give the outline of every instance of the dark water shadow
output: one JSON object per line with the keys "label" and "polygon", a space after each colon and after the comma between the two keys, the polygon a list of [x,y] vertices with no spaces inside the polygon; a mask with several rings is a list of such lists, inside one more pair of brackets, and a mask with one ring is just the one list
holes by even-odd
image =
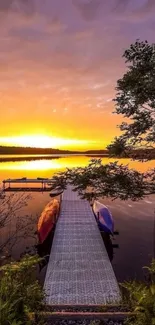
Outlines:
{"label": "dark water shadow", "polygon": [[102,232],[101,235],[106,249],[109,257],[110,261],[112,261],[114,256],[114,251],[112,242],[111,237],[107,234]]}
{"label": "dark water shadow", "polygon": [[61,157],[59,156],[41,156],[37,155],[39,156],[33,156],[25,157],[27,156],[19,157],[0,157],[0,163],[3,162],[12,162],[27,161],[45,160],[49,160],[58,159]]}
{"label": "dark water shadow", "polygon": [[37,252],[40,257],[43,258],[43,259],[40,264],[39,267],[40,272],[48,263],[50,254],[53,241],[55,229],[56,227],[55,225],[52,230],[48,235],[44,242],[41,244],[36,245]]}

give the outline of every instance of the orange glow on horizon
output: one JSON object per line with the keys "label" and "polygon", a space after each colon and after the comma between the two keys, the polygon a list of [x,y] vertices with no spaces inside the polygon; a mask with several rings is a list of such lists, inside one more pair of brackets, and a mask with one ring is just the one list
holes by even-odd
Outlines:
{"label": "orange glow on horizon", "polygon": [[91,145],[95,145],[97,141],[92,141],[80,139],[62,138],[49,136],[41,135],[26,135],[24,136],[0,137],[0,145],[23,147],[44,148],[66,149],[69,148],[69,149],[74,148],[75,149],[79,148],[84,149],[85,147],[89,147]]}
{"label": "orange glow on horizon", "polygon": [[[86,1],[78,0],[65,2],[65,11],[60,4],[64,2],[60,0],[46,1],[46,11],[40,1],[0,0],[6,5],[0,5],[1,25],[0,33],[1,43],[1,51],[0,55],[1,65],[0,96],[0,145],[62,149],[83,151],[105,149],[113,140],[115,136],[119,136],[121,132],[118,126],[126,119],[120,114],[113,114],[117,89],[117,80],[121,79],[128,69],[122,56],[125,51],[135,39],[143,39],[144,35],[149,40],[154,39],[154,29],[149,27],[154,18],[153,5],[147,6],[147,10],[137,1],[133,1],[129,8],[118,6],[117,10],[114,9],[113,1],[106,1],[98,0],[101,4],[97,10],[92,10],[96,0]],[[75,6],[75,1],[81,3]],[[88,7],[87,14],[84,8]],[[86,2],[85,6],[82,2]]]}

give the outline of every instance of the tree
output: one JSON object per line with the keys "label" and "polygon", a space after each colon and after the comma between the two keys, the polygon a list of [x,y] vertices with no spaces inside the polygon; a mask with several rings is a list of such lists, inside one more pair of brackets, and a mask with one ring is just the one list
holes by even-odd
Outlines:
{"label": "tree", "polygon": [[[149,45],[147,41],[143,42],[137,41],[128,48],[123,55],[128,65],[128,69],[122,79],[118,80],[116,90],[117,91],[115,100],[116,106],[114,114],[122,114],[124,118],[128,119],[130,123],[124,122],[119,126],[121,131],[123,132],[121,136],[114,139],[113,143],[108,146],[109,155],[115,157],[129,157],[133,159],[147,160],[152,158],[155,153],[155,66],[155,49],[154,44]],[[127,165],[125,166],[116,162],[104,165],[102,164],[101,160],[92,160],[88,166],[81,168],[68,169],[64,172],[60,173],[53,178],[53,189],[58,185],[58,177],[61,181],[61,187],[65,188],[68,183],[72,184],[82,197],[89,199],[100,197],[111,197],[114,199],[119,198],[125,200],[129,199],[136,200],[141,199],[146,195],[155,194],[155,168],[144,173],[141,173],[133,169],[129,169]]]}
{"label": "tree", "polygon": [[[124,75],[123,78],[118,80],[116,89],[117,91],[116,97],[114,100],[116,103],[116,109],[114,113],[124,115],[122,116],[129,119],[129,123],[123,121],[119,129],[124,132],[120,137],[116,138],[112,144],[108,148],[111,154],[117,154],[119,147],[121,155],[124,152],[130,154],[133,149],[155,148],[154,146],[155,142],[155,44],[149,45],[147,41],[144,42],[136,41],[134,45],[133,43],[128,50],[126,50],[123,56],[126,60],[126,63],[129,63],[128,70]],[[144,155],[144,159],[149,158]]]}

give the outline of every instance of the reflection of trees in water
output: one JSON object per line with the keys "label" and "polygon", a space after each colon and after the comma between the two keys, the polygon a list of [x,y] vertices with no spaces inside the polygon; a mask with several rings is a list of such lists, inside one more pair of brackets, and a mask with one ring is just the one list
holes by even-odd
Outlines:
{"label": "reflection of trees in water", "polygon": [[31,156],[27,157],[25,156],[17,157],[11,156],[13,157],[9,157],[5,156],[7,157],[0,157],[0,162],[12,162],[25,161],[29,161],[44,160],[49,160],[58,159],[61,157],[59,156],[35,156],[37,157]]}
{"label": "reflection of trees in water", "polygon": [[[3,199],[0,200],[0,263],[5,259],[11,258],[13,250],[16,246],[17,251],[20,251],[20,243],[23,239],[27,239],[30,237],[35,239],[34,230],[34,226],[36,222],[34,216],[30,215],[21,215],[21,210],[27,206],[28,202],[31,198],[31,196],[24,193],[20,194],[14,193],[7,196]],[[18,247],[17,245],[19,245],[19,249]]]}

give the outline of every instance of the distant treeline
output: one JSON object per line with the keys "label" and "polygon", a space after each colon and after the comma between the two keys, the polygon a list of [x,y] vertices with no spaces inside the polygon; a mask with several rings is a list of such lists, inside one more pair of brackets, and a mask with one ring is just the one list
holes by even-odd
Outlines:
{"label": "distant treeline", "polygon": [[92,155],[90,154],[94,155],[94,154],[99,156],[102,155],[108,155],[108,150],[104,149],[106,150],[93,150],[85,151],[86,156],[87,155]]}
{"label": "distant treeline", "polygon": [[3,155],[22,155],[40,155],[45,154],[49,155],[54,154],[64,154],[75,153],[79,153],[75,151],[71,152],[68,150],[63,150],[48,148],[41,148],[23,147],[16,147],[0,146],[0,154]]}
{"label": "distant treeline", "polygon": [[83,152],[79,151],[62,150],[49,148],[41,148],[23,147],[16,147],[0,146],[0,154],[3,155],[36,155],[34,154],[39,155],[45,154],[49,155],[54,154],[58,155],[63,154],[97,154],[99,155],[106,154],[109,152],[106,150],[92,150]]}
{"label": "distant treeline", "polygon": [[[0,155],[45,155],[43,154],[50,155],[56,155],[58,156],[63,154],[67,155],[74,154],[78,154],[85,155],[91,157],[95,157],[108,156],[109,154],[108,150],[105,149],[101,150],[96,150],[78,151],[64,150],[49,148],[42,148],[22,147],[16,147],[0,146]],[[134,150],[130,153],[128,157],[123,155],[120,156],[122,157],[114,157],[117,158],[130,158],[134,157],[141,158],[148,157],[152,159],[155,159],[155,148],[153,149],[138,149]]]}
{"label": "distant treeline", "polygon": [[131,151],[123,153],[122,154],[117,156],[118,155],[113,155],[110,157],[117,158],[128,158],[142,160],[154,160],[155,158],[155,148],[151,149],[135,149]]}
{"label": "distant treeline", "polygon": [[133,151],[130,155],[130,157],[136,158],[149,159],[155,159],[155,148],[151,148],[153,149],[139,149],[133,150]]}

